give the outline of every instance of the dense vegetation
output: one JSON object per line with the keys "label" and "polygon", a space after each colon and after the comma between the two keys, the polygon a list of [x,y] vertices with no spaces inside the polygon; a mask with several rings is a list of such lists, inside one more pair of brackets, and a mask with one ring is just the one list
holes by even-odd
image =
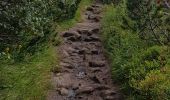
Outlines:
{"label": "dense vegetation", "polygon": [[170,39],[170,11],[169,4],[168,0],[127,0],[122,0],[119,4],[115,4],[107,5],[105,8],[106,11],[104,15],[102,25],[103,23],[103,33],[105,46],[112,61],[112,67],[113,79],[114,79],[122,84],[122,89],[127,96],[129,100],[170,100],[170,45],[169,47]]}
{"label": "dense vegetation", "polygon": [[0,2],[0,17],[1,15],[0,22],[0,43],[1,41],[0,48],[0,54],[1,52],[0,58],[2,59],[7,58],[9,59],[20,60],[25,57],[29,52],[29,55],[34,53],[39,48],[37,47],[42,46],[42,42],[47,41],[48,41],[50,36],[56,34],[52,28],[54,24],[54,22],[59,21],[70,18],[73,18],[80,0],[51,0],[4,0],[6,1],[2,0]]}
{"label": "dense vegetation", "polygon": [[91,2],[91,0],[32,0],[0,0],[0,17],[1,15],[0,22],[0,100],[45,100],[47,94],[47,90],[52,87],[49,84],[50,75],[51,75],[50,71],[52,67],[57,68],[58,61],[57,60],[56,49],[51,45],[54,44],[54,45],[58,44],[59,38],[57,37],[57,33],[66,29],[73,26],[76,22],[81,20],[81,13]]}

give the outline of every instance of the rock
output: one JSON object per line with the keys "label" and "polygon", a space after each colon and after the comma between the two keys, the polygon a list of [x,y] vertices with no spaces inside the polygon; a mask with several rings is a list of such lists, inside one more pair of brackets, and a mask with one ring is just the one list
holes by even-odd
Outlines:
{"label": "rock", "polygon": [[101,6],[99,5],[93,4],[92,7],[96,7],[97,8]]}
{"label": "rock", "polygon": [[70,36],[72,37],[68,37],[67,40],[71,40],[69,41],[75,42],[80,40],[81,39],[74,36]]}
{"label": "rock", "polygon": [[105,62],[103,61],[90,61],[89,64],[90,67],[104,67],[105,66]]}
{"label": "rock", "polygon": [[88,19],[90,20],[94,20],[96,16],[94,15],[88,15]]}
{"label": "rock", "polygon": [[99,28],[95,28],[91,30],[91,33],[99,33]]}
{"label": "rock", "polygon": [[75,53],[79,53],[79,50],[76,49],[71,47],[68,47],[67,50],[70,55],[75,55]]}
{"label": "rock", "polygon": [[99,10],[94,10],[93,13],[95,14],[99,14],[103,11]]}
{"label": "rock", "polygon": [[73,66],[67,63],[61,62],[60,65],[61,66],[71,69],[73,69]]}
{"label": "rock", "polygon": [[67,47],[67,51],[69,52],[73,52],[77,53],[79,51],[77,50],[70,46],[71,47]]}
{"label": "rock", "polygon": [[119,100],[117,99],[113,96],[107,96],[103,98],[105,99],[103,100]]}
{"label": "rock", "polygon": [[102,19],[101,18],[100,16],[96,16],[93,20],[96,22],[98,22]]}
{"label": "rock", "polygon": [[86,10],[89,11],[93,11],[94,10],[93,7],[87,7]]}
{"label": "rock", "polygon": [[63,35],[63,37],[69,37],[73,36],[80,37],[80,34],[78,32],[74,31],[67,31],[69,32],[65,32]]}
{"label": "rock", "polygon": [[66,40],[69,40],[73,42],[77,41],[81,39],[81,35],[76,31],[67,31],[69,32],[65,32],[63,35],[64,38],[65,36]]}
{"label": "rock", "polygon": [[[69,89],[68,94],[68,98],[69,98],[74,98],[76,95],[75,91],[73,89]],[[72,100],[73,99],[71,99],[71,100]]]}
{"label": "rock", "polygon": [[102,95],[105,96],[113,96],[117,93],[115,91],[111,90],[106,90],[102,92]]}
{"label": "rock", "polygon": [[86,42],[93,42],[100,41],[100,38],[95,36],[90,36],[92,37],[87,37],[83,40]]}
{"label": "rock", "polygon": [[92,49],[91,54],[95,54],[98,55],[99,53],[99,51],[97,50],[93,50]]}
{"label": "rock", "polygon": [[87,29],[83,29],[81,30],[77,30],[80,34],[90,36],[92,35],[90,31]]}
{"label": "rock", "polygon": [[76,76],[77,78],[82,79],[85,77],[85,72],[81,71],[83,72],[78,72],[78,74]]}
{"label": "rock", "polygon": [[88,87],[81,87],[77,90],[77,94],[89,94],[94,91],[94,88],[89,86],[90,87],[86,86]]}
{"label": "rock", "polygon": [[96,84],[95,89],[99,90],[103,90],[110,89],[110,87],[106,85],[97,85]]}
{"label": "rock", "polygon": [[88,18],[90,20],[95,20],[93,21],[98,22],[102,19],[101,18],[100,16],[93,15],[89,15]]}
{"label": "rock", "polygon": [[85,54],[85,50],[80,50],[79,49],[78,54],[83,55],[81,54]]}
{"label": "rock", "polygon": [[64,56],[68,57],[69,56],[68,51],[67,53],[64,49],[63,52]]}
{"label": "rock", "polygon": [[60,88],[63,87],[68,88],[72,86],[74,82],[75,81],[77,81],[73,79],[75,78],[72,78],[70,73],[61,73],[61,75],[56,77],[53,77],[52,82],[54,87],[55,85],[56,88]]}
{"label": "rock", "polygon": [[65,88],[61,88],[59,91],[60,94],[64,96],[68,95],[69,91]]}
{"label": "rock", "polygon": [[97,78],[99,77],[94,76],[89,78],[94,81],[96,83],[101,83],[99,79]]}
{"label": "rock", "polygon": [[57,64],[56,66],[55,66],[51,68],[51,72],[55,73],[59,73],[61,69],[60,68]]}
{"label": "rock", "polygon": [[95,68],[90,70],[94,73],[98,72],[102,72],[100,68]]}
{"label": "rock", "polygon": [[[85,100],[103,100],[102,96],[101,98],[99,94],[99,96],[93,95],[91,95],[86,98],[88,99],[82,99]],[[81,98],[80,100],[82,100]]]}

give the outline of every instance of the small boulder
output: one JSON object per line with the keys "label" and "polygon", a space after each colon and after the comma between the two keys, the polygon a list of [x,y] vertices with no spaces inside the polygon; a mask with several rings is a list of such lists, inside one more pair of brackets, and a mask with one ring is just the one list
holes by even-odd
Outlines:
{"label": "small boulder", "polygon": [[69,91],[65,88],[61,88],[59,91],[60,94],[64,96],[68,95]]}

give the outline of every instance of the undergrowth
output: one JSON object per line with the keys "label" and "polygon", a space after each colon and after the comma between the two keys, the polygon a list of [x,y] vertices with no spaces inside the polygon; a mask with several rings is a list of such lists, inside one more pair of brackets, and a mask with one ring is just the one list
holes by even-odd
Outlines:
{"label": "undergrowth", "polygon": [[[4,53],[5,57],[7,57],[0,60],[0,100],[45,100],[46,98],[47,93],[50,88],[52,88],[49,81],[50,79],[50,72],[53,68],[58,69],[58,60],[56,52],[57,52],[54,46],[51,46],[52,44],[56,46],[60,43],[60,39],[56,34],[49,38],[51,38],[52,42],[50,41],[43,43],[41,43],[42,47],[33,54],[27,54],[22,62],[16,62],[12,59],[8,58],[8,47],[7,49]],[[78,22],[82,20],[81,17],[81,12],[83,12],[86,8],[88,6],[91,4],[92,0],[81,0],[81,1],[77,10],[73,18],[69,19],[66,19],[56,23],[56,24],[52,26],[55,28],[56,33],[67,30],[68,28],[72,27]],[[17,58],[19,58],[18,56],[17,54]],[[57,23],[57,28],[56,26]]]}
{"label": "undergrowth", "polygon": [[122,90],[125,94],[126,96],[125,98],[129,100],[169,100],[170,98],[170,58],[169,51],[170,49],[168,45],[163,45],[151,44],[151,45],[146,41],[141,39],[136,30],[134,32],[133,28],[135,24],[135,22],[129,18],[127,14],[126,3],[122,3],[118,6],[115,6],[111,4],[105,6],[105,11],[104,16],[102,22],[102,32],[104,44],[109,56],[110,56],[112,64],[112,69],[113,79],[121,84],[122,84]]}

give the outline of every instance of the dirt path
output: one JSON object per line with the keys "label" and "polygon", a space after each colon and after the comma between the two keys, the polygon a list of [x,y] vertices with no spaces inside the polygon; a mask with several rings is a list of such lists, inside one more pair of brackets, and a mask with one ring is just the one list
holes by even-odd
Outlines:
{"label": "dirt path", "polygon": [[61,71],[60,73],[55,73],[54,71],[52,78],[53,82],[54,90],[50,91],[48,98],[48,100],[122,100],[119,93],[117,86],[112,83],[110,68],[108,64],[107,60],[104,54],[102,44],[99,36],[100,28],[100,23],[102,8],[102,4],[98,3],[95,2],[92,6],[88,7],[83,17],[84,17],[84,21],[81,23],[77,23],[77,25],[69,30],[65,32],[59,34],[63,37],[64,41],[58,48],[59,54],[60,52],[61,59],[60,63]]}

